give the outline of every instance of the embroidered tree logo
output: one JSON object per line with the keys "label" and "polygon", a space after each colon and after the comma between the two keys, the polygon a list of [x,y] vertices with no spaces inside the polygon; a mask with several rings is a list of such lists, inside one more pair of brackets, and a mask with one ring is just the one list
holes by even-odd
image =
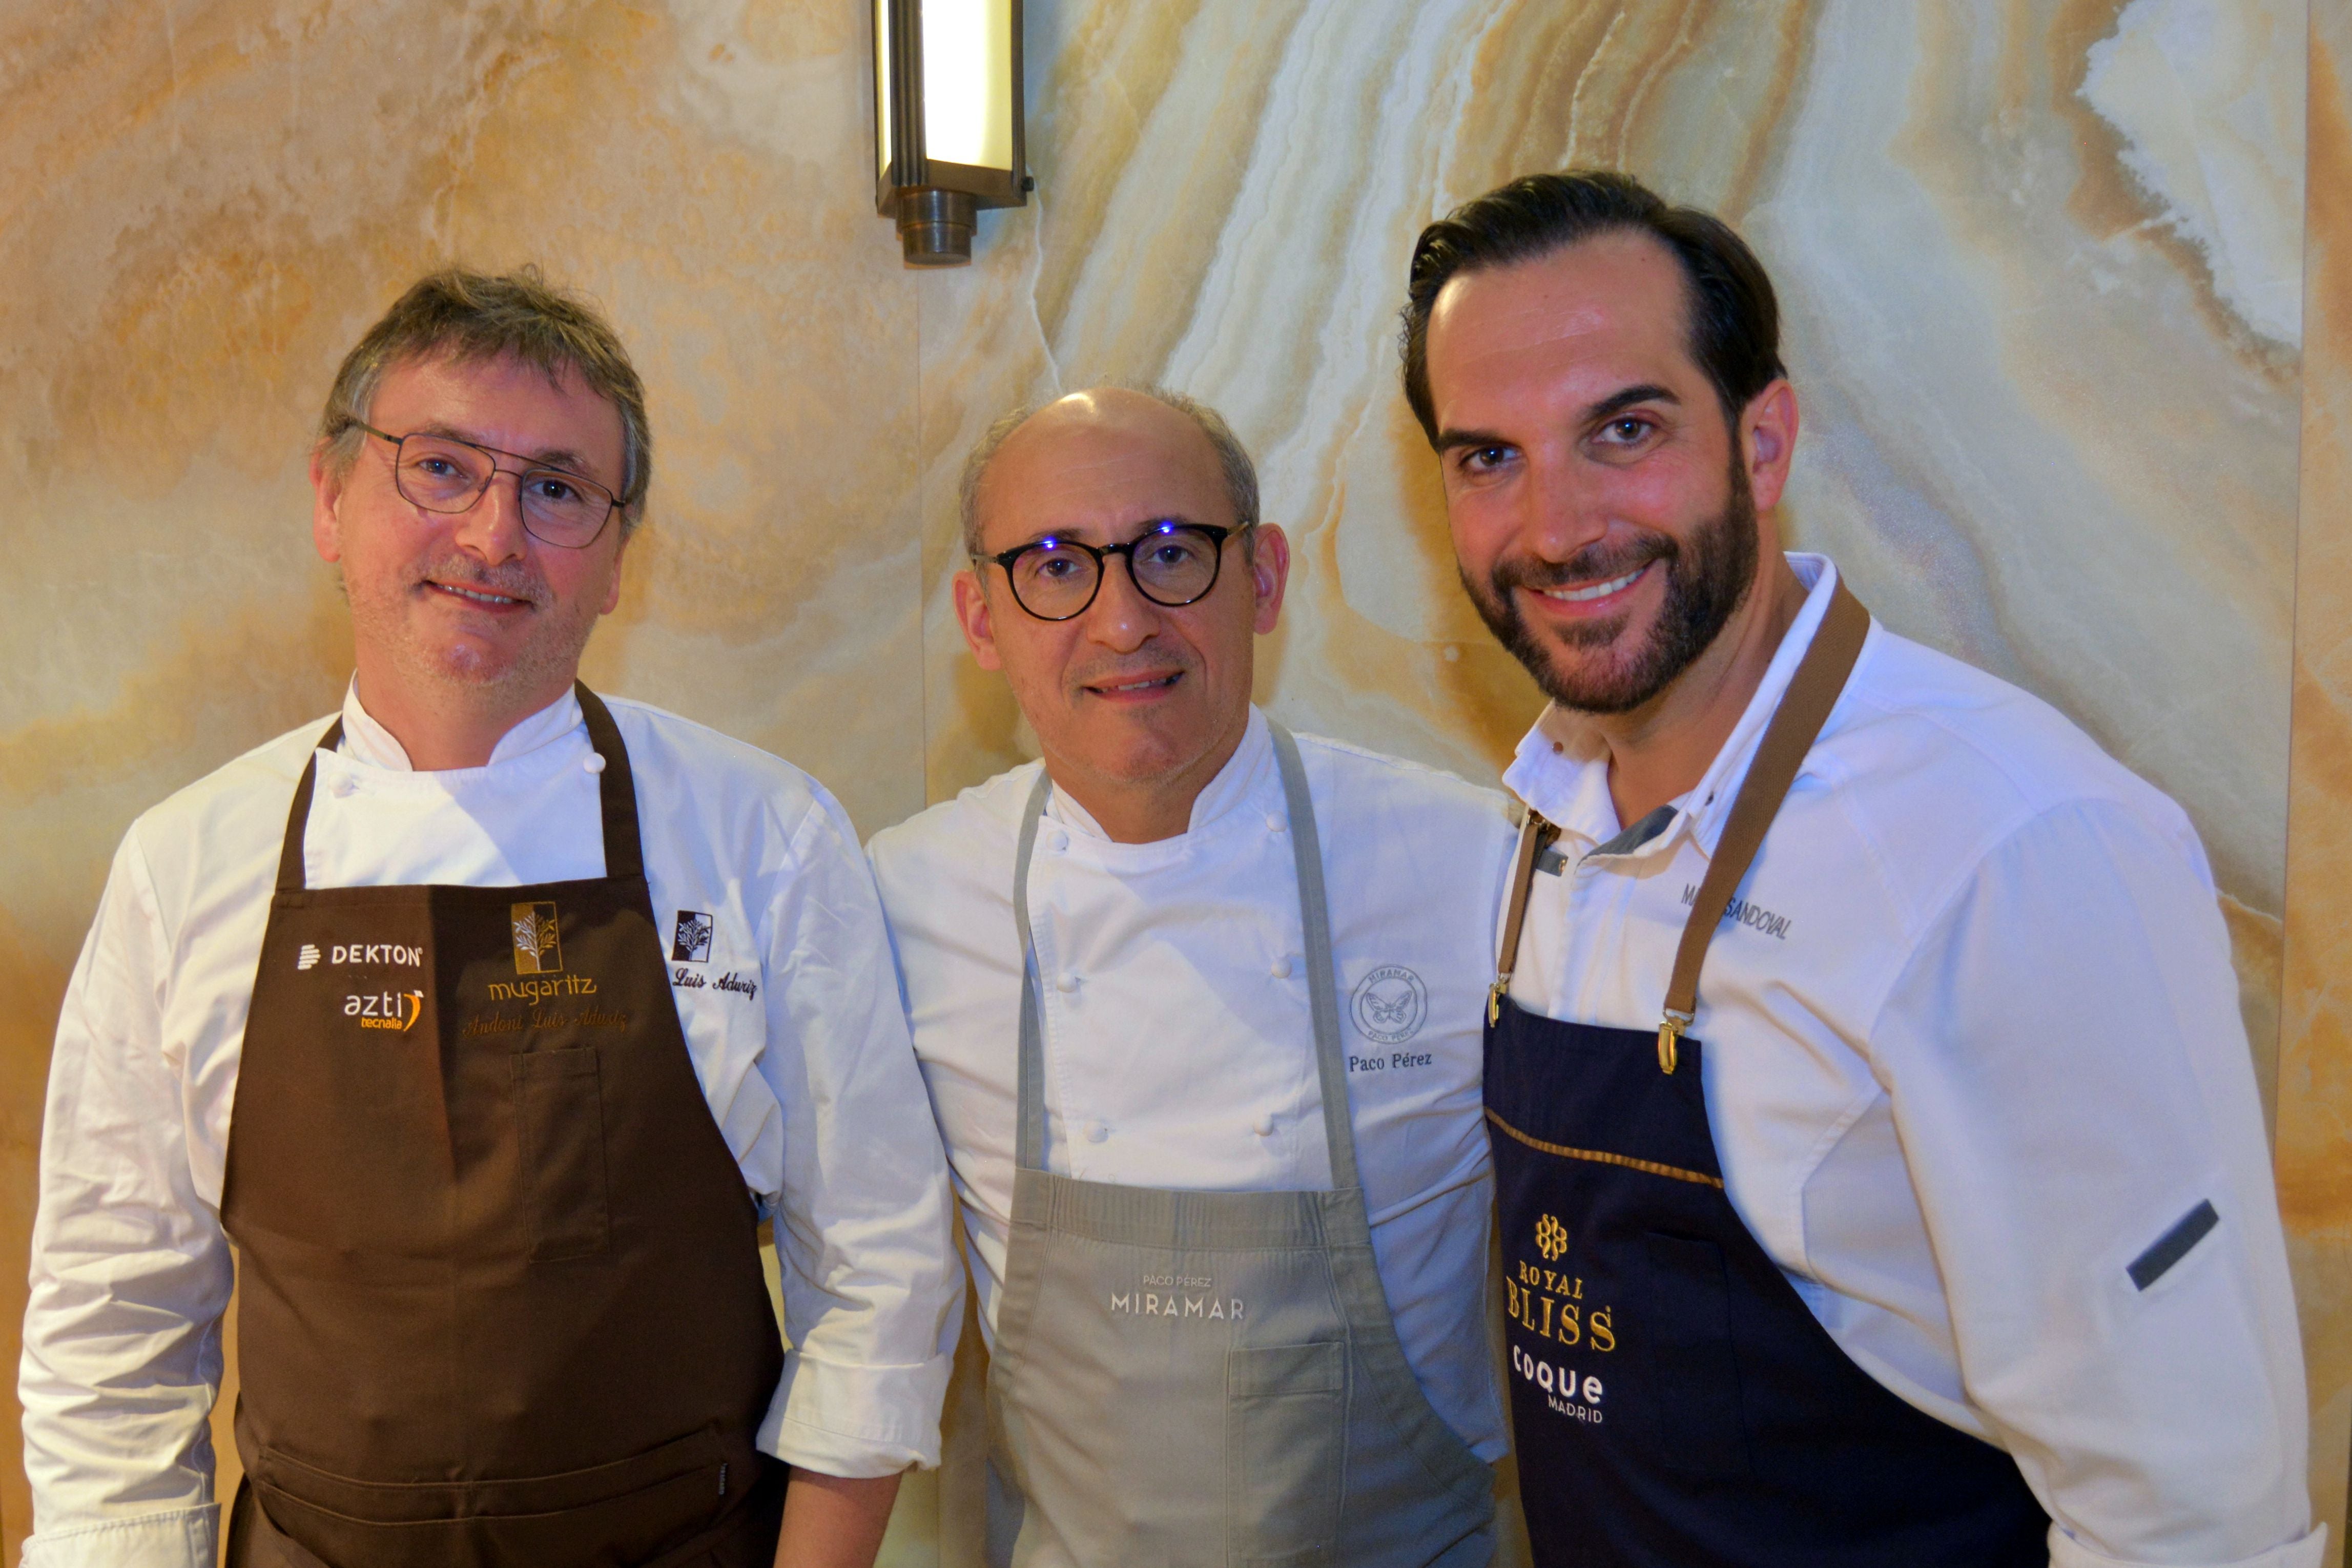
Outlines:
{"label": "embroidered tree logo", "polygon": [[510,922],[516,973],[531,974],[556,973],[562,970],[557,907],[553,902],[526,902],[510,905]]}
{"label": "embroidered tree logo", "polygon": [[1569,1238],[1565,1228],[1558,1218],[1550,1215],[1543,1215],[1536,1226],[1535,1238],[1538,1248],[1547,1261],[1555,1261],[1568,1249]]}

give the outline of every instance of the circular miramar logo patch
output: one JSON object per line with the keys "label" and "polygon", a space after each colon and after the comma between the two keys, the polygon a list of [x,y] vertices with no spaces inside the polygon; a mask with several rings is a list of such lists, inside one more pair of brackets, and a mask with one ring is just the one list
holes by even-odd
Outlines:
{"label": "circular miramar logo patch", "polygon": [[1416,973],[1401,965],[1383,965],[1375,968],[1361,979],[1351,994],[1351,1014],[1358,1029],[1368,1039],[1384,1045],[1399,1045],[1416,1036],[1425,1021],[1428,1008],[1425,985]]}

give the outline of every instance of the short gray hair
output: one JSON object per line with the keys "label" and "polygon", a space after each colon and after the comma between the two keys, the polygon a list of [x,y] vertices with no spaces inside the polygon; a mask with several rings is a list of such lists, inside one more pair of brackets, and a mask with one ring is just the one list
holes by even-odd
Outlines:
{"label": "short gray hair", "polygon": [[320,457],[335,473],[347,473],[366,437],[356,423],[370,418],[372,403],[385,372],[396,364],[448,355],[468,363],[512,356],[554,379],[570,368],[588,389],[614,405],[624,437],[624,467],[619,500],[624,538],[641,521],[650,475],[652,445],[642,384],[614,329],[592,302],[548,284],[536,267],[526,265],[513,272],[495,276],[453,268],[421,278],[365,334],[342,361],[322,412],[318,438]]}
{"label": "short gray hair", "polygon": [[[1259,490],[1255,465],[1224,418],[1215,410],[1182,394],[1157,385],[1118,387],[1152,400],[1185,416],[1199,429],[1217,455],[1223,481],[1238,526],[1258,521]],[[968,555],[978,560],[982,545],[977,497],[985,471],[1007,439],[1045,405],[1031,403],[995,419],[971,448],[962,468],[958,491],[963,543]],[[1245,552],[1253,548],[1253,535],[1244,531],[1241,539]]]}

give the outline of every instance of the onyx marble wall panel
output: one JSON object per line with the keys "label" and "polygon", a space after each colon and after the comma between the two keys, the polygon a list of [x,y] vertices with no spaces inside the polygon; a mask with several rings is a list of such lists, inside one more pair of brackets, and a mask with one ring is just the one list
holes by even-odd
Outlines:
{"label": "onyx marble wall panel", "polygon": [[[87,3],[0,7],[0,1365],[15,1344],[48,1034],[112,845],[136,811],[210,766],[332,706],[349,668],[341,606],[306,541],[305,443],[337,356],[414,274],[444,262],[537,263],[608,306],[647,375],[658,447],[652,514],[620,613],[591,648],[589,679],[709,721],[808,765],[870,831],[1027,754],[1010,700],[965,658],[948,607],[956,471],[970,440],[1003,408],[1103,380],[1166,382],[1223,408],[1261,460],[1266,509],[1298,547],[1286,624],[1265,647],[1260,697],[1290,722],[1490,778],[1536,708],[1535,692],[1461,601],[1430,457],[1395,386],[1394,316],[1412,237],[1432,216],[1517,172],[1579,162],[1624,168],[1739,224],[1777,277],[1806,428],[1782,524],[1803,547],[1830,551],[1886,622],[2041,692],[2189,807],[2223,884],[2258,1067],[2273,1099],[2319,1412],[2314,1490],[2341,1526],[2352,1383],[2352,1077],[2342,1018],[2347,742],[2339,700],[2345,347],[2346,0],[1027,0],[1032,205],[983,217],[973,267],[908,273],[871,204],[869,22],[856,0],[426,5],[425,0],[181,0],[152,8]],[[910,1486],[893,1562],[970,1561],[970,1470]],[[0,1464],[0,1531],[11,1553],[28,1524],[21,1472]]]}

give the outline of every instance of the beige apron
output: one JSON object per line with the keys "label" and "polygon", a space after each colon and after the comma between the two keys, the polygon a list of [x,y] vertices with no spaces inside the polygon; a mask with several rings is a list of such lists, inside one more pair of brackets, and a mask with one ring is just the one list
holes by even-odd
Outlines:
{"label": "beige apron", "polygon": [[[1293,738],[1273,725],[1296,858],[1332,1191],[1212,1192],[1118,1186],[1054,1175],[1045,1169],[1044,1053],[1027,898],[1028,865],[1051,784],[1042,771],[1027,803],[1017,849],[1013,900],[1025,961],[1018,1068],[1019,1117],[1013,1216],[988,1390],[992,1444],[989,1556],[995,1568],[1294,1568],[1342,1563],[1363,1568],[1486,1564],[1493,1554],[1492,1472],[1432,1409],[1401,1349],[1374,1262],[1349,1117],[1321,858],[1312,805]],[[1133,1046],[1154,1047],[1144,1020]]]}

